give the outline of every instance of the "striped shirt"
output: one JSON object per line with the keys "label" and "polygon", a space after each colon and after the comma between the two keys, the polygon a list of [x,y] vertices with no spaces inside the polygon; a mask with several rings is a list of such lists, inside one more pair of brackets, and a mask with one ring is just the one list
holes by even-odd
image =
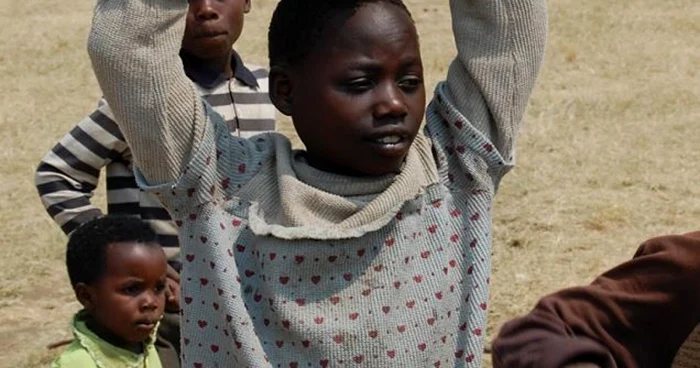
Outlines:
{"label": "striped shirt", "polygon": [[[106,175],[108,212],[137,216],[149,222],[158,234],[160,243],[166,247],[166,252],[172,260],[179,254],[177,230],[168,213],[154,196],[139,189],[134,179],[132,155],[108,104],[103,98],[95,111],[81,121],[44,156],[36,172],[35,183],[43,204],[49,214],[65,233],[69,234],[83,223],[102,215],[102,211],[90,201],[98,182],[101,169],[106,168]],[[234,78],[222,78],[217,74],[201,69],[185,55],[181,55],[188,77],[194,81],[204,99],[227,121],[231,133],[245,138],[261,132],[274,130],[276,110],[269,100],[268,91],[267,71],[260,67],[245,67],[238,54],[233,54]]]}

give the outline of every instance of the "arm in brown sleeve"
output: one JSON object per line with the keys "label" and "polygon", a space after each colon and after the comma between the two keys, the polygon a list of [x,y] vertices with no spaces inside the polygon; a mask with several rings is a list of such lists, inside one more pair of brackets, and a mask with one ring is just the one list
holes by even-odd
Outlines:
{"label": "arm in brown sleeve", "polygon": [[603,367],[668,367],[683,342],[700,321],[700,232],[685,235],[661,237],[649,240],[639,248],[633,259],[601,275],[591,285],[566,289],[543,298],[530,313],[505,324],[494,343],[494,366],[513,368],[523,367],[558,368],[573,363],[593,363]]}

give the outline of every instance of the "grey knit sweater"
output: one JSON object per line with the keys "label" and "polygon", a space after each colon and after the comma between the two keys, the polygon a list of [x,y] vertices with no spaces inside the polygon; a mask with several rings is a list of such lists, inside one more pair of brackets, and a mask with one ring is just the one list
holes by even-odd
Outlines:
{"label": "grey knit sweater", "polygon": [[512,167],[514,140],[541,61],[545,42],[546,14],[544,0],[452,0],[453,27],[459,53],[427,110],[426,134],[415,139],[401,174],[376,178],[345,177],[317,170],[307,165],[285,137],[272,133],[245,140],[232,137],[183,73],[177,53],[184,26],[185,0],[98,0],[88,48],[98,80],[134,153],[142,187],[160,196],[179,226],[183,258],[182,304],[183,367],[303,367],[368,366],[372,367],[479,366],[487,315],[491,241],[491,203],[501,177]]}

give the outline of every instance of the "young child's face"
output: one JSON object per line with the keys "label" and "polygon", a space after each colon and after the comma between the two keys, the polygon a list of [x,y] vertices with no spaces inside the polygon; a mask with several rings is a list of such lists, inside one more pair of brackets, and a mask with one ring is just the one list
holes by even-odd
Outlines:
{"label": "young child's face", "polygon": [[93,319],[100,329],[118,339],[125,344],[133,344],[142,342],[150,336],[164,312],[167,262],[165,255],[160,246],[146,245],[135,243],[109,245],[106,266],[103,276],[91,285],[86,286],[89,294],[89,301],[81,300]]}
{"label": "young child's face", "polygon": [[398,172],[419,129],[425,109],[425,92],[423,82],[423,70],[416,30],[408,14],[396,5],[384,3],[369,3],[364,5],[344,23],[339,25],[331,24],[319,43],[298,66],[293,67],[290,76],[292,83],[290,110],[296,130],[307,148],[310,163],[320,169],[354,175],[379,175]]}
{"label": "young child's face", "polygon": [[183,39],[182,48],[190,54],[203,59],[214,59],[228,56],[231,51],[232,46],[237,40],[241,34],[244,22],[244,14],[250,11],[251,0],[189,0],[189,10],[186,17],[186,29]]}

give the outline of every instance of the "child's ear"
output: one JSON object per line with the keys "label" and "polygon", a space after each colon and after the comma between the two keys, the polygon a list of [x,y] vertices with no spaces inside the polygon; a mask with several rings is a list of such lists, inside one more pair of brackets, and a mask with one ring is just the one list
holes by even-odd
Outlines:
{"label": "child's ear", "polygon": [[251,5],[252,0],[245,0],[244,7],[244,13],[248,13],[251,11],[252,3]]}
{"label": "child's ear", "polygon": [[292,81],[288,71],[286,68],[279,66],[273,66],[270,71],[269,78],[269,95],[272,103],[280,112],[287,116],[291,116],[292,90]]}
{"label": "child's ear", "polygon": [[90,310],[94,304],[94,299],[93,292],[89,285],[82,283],[77,283],[74,287],[74,291],[76,298],[83,306],[86,310]]}

